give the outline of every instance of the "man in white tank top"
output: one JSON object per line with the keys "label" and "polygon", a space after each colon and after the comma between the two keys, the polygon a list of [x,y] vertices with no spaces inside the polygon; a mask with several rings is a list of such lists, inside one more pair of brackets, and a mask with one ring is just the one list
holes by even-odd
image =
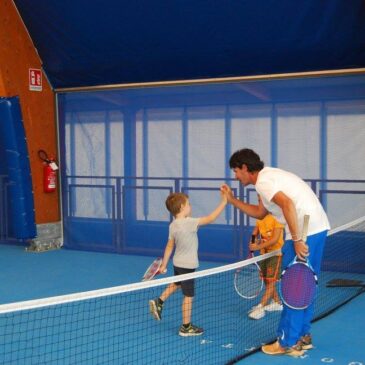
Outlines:
{"label": "man in white tank top", "polygon": [[[283,267],[285,268],[297,254],[299,259],[304,259],[308,257],[317,275],[320,270],[322,255],[328,231],[330,227],[326,214],[317,197],[305,181],[294,174],[277,168],[265,167],[259,156],[252,149],[243,149],[234,153],[230,159],[230,166],[234,171],[236,179],[240,181],[244,186],[253,185],[261,198],[257,205],[245,203],[234,197],[232,192],[228,185],[224,184],[221,188],[227,195],[228,202],[249,216],[260,219],[266,216],[269,212],[281,223],[285,224],[286,240],[283,250]],[[262,346],[262,352],[272,355],[287,354],[291,356],[301,356],[307,350],[313,347],[310,332],[311,325],[310,323],[313,316],[313,304],[303,310],[296,310],[284,306],[277,334],[279,339],[273,344]],[[306,213],[310,215],[307,242],[302,241],[301,223]]]}

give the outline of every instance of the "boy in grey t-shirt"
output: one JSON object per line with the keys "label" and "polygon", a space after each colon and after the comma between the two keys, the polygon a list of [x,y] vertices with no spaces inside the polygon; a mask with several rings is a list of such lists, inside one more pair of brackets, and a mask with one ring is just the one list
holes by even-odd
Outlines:
{"label": "boy in grey t-shirt", "polygon": [[[175,218],[169,227],[169,235],[167,244],[165,250],[160,272],[164,273],[171,255],[175,247],[175,252],[173,257],[174,275],[180,275],[194,272],[199,265],[198,258],[198,240],[197,231],[199,226],[206,225],[215,221],[224,209],[227,203],[227,199],[224,194],[220,203],[215,210],[205,217],[195,218],[190,217],[191,209],[188,196],[182,193],[171,193],[166,200],[166,207]],[[194,279],[173,283],[168,285],[159,298],[154,299],[149,301],[150,311],[153,317],[157,320],[161,320],[161,314],[163,305],[167,298],[177,290],[181,288],[183,295],[182,315],[183,323],[179,331],[179,336],[193,336],[200,335],[205,331],[191,323],[192,304],[194,296]]]}

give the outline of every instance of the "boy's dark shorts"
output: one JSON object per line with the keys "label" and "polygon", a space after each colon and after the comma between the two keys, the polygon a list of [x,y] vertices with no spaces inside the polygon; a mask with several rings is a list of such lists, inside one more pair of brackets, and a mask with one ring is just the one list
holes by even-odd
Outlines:
{"label": "boy's dark shorts", "polygon": [[280,276],[281,272],[281,268],[282,256],[273,256],[259,262],[259,265],[261,269],[263,277],[264,280],[269,281],[279,281]]}
{"label": "boy's dark shorts", "polygon": [[[184,296],[189,297],[194,297],[195,292],[194,287],[194,279],[189,279],[191,280],[187,280],[180,282],[175,282],[175,285],[180,286],[181,286],[182,292]],[[182,268],[174,266],[174,275],[176,276],[190,273],[195,272],[195,269]]]}

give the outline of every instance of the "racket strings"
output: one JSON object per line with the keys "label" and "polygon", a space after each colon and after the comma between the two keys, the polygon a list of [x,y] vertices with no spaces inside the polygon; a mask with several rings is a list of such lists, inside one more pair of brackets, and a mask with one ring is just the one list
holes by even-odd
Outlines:
{"label": "racket strings", "polygon": [[145,281],[153,279],[155,275],[159,272],[160,267],[162,263],[162,259],[161,258],[157,258],[149,267],[146,271],[142,279],[142,281]]}
{"label": "racket strings", "polygon": [[243,297],[248,299],[256,297],[260,292],[263,286],[263,281],[261,271],[257,264],[252,264],[237,270],[235,274],[235,288],[238,294]]}
{"label": "racket strings", "polygon": [[281,295],[284,302],[288,306],[295,309],[300,309],[308,307],[312,302],[315,295],[317,282],[314,274],[312,270],[306,265],[302,263],[297,263],[288,268],[283,274],[281,281]]}

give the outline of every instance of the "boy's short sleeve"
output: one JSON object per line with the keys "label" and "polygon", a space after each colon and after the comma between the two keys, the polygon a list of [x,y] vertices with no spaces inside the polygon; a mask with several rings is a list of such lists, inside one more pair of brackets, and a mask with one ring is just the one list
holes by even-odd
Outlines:
{"label": "boy's short sleeve", "polygon": [[197,231],[199,226],[199,222],[200,218],[195,218],[189,217],[191,218],[187,218],[189,223],[188,222],[189,226],[189,231],[195,232]]}

